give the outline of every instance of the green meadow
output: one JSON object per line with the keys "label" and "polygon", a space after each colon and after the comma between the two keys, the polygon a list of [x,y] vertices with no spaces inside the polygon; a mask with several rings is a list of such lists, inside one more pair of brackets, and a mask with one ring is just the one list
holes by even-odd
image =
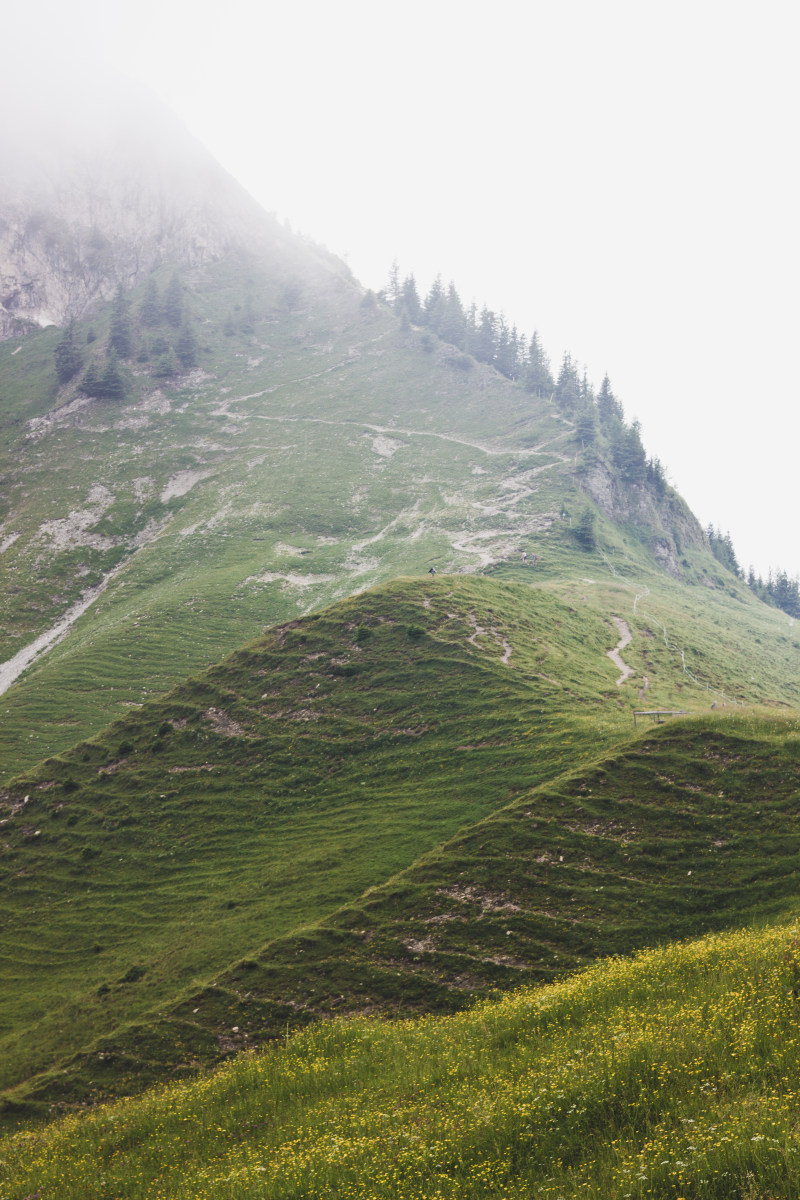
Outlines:
{"label": "green meadow", "polygon": [[322,1196],[407,1200],[546,1197],[645,1200],[649,1197],[792,1200],[800,1187],[800,1150],[796,1121],[800,1059],[797,927],[791,924],[710,936],[599,963],[565,980],[480,1002],[463,1014],[390,1023],[360,1017],[319,1024],[259,1054],[247,1053],[203,1080],[170,1086],[0,1142],[0,1175],[7,1200],[38,1194],[63,1200],[271,1198],[289,1200]]}

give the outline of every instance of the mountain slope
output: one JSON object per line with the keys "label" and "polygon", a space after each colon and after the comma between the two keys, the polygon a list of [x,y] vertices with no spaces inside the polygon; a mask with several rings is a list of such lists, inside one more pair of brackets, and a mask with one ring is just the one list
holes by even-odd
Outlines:
{"label": "mountain slope", "polygon": [[529,989],[448,1019],[393,1023],[358,1021],[323,1023],[258,1057],[244,1055],[215,1075],[0,1142],[0,1174],[8,1200],[22,1200],[31,1194],[81,1200],[114,1194],[136,1199],[219,1200],[223,1197],[375,1196],[381,1200],[422,1200],[433,1195],[462,1200],[544,1197],[554,1200],[708,1196],[715,1200],[757,1197],[793,1200],[800,1185],[796,1120],[800,1044],[797,1017],[798,942],[794,926],[719,936],[604,963],[545,989]]}
{"label": "mountain slope", "polygon": [[[3,953],[16,985],[2,1000],[4,1081],[9,1102],[30,1095],[48,1103],[141,1084],[183,1064],[183,1069],[337,1008],[452,1009],[483,988],[551,974],[592,958],[794,904],[795,724],[791,718],[775,727],[742,715],[742,739],[694,725],[639,742],[628,757],[597,758],[634,735],[629,706],[637,704],[637,678],[617,685],[618,667],[607,656],[619,636],[609,612],[625,612],[626,587],[594,584],[580,601],[520,570],[527,583],[455,576],[393,582],[275,631],[15,782],[3,792]],[[641,627],[625,652],[629,664],[644,654],[650,695],[707,711],[709,693],[680,671],[680,658]],[[771,812],[769,828],[751,804],[732,806],[708,790],[708,756],[719,737],[726,766],[714,785]],[[690,890],[664,878],[664,852],[696,874]],[[758,853],[769,854],[768,887],[751,866]],[[736,827],[736,849],[706,857],[714,840],[726,842]],[[729,653],[717,639],[720,668]]]}

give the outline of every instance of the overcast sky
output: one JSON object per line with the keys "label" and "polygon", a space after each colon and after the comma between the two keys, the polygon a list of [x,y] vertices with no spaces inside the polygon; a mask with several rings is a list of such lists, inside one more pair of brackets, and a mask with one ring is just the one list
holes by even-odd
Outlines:
{"label": "overcast sky", "polygon": [[[789,2],[577,0],[477,3],[466,0],[347,0],[276,3],[272,0],[130,0],[49,2],[60,55],[77,42],[153,87],[227,168],[270,210],[347,259],[358,279],[376,289],[384,285],[393,258],[426,291],[436,273],[454,281],[464,301],[485,302],[527,333],[538,329],[556,370],[566,348],[598,384],[606,371],[629,416],[641,420],[646,449],[659,457],[700,520],[730,531],[742,565],[800,573],[800,543],[795,533],[800,422],[795,347],[798,319],[798,6]],[[30,89],[44,22],[38,5],[36,33],[19,26],[18,43],[31,38]]]}

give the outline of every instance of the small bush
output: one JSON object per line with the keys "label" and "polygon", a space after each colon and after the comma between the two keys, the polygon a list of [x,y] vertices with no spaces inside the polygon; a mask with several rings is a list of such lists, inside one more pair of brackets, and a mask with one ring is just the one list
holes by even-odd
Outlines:
{"label": "small bush", "polygon": [[146,969],[136,963],[135,965],[131,966],[119,982],[124,983],[131,983],[139,981],[146,973]]}

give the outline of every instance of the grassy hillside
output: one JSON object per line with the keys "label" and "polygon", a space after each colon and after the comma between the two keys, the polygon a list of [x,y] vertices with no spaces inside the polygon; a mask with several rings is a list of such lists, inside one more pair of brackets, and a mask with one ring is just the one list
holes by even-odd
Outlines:
{"label": "grassy hillside", "polygon": [[[127,296],[131,327],[131,353],[121,364],[127,394],[116,400],[86,397],[77,377],[59,387],[53,362],[60,330],[0,344],[0,598],[0,687],[5,663],[55,626],[80,599],[92,601],[61,641],[34,663],[1,699],[0,780],[102,729],[109,720],[209,665],[270,627],[390,578],[429,570],[478,571],[536,552],[551,578],[613,577],[600,553],[585,554],[574,539],[575,522],[586,507],[596,512],[599,549],[646,581],[667,579],[661,563],[702,588],[739,591],[702,543],[699,528],[672,491],[659,500],[644,487],[630,489],[620,513],[600,511],[589,497],[599,486],[595,456],[584,456],[572,425],[553,406],[421,330],[406,328],[383,306],[367,302],[343,264],[284,232],[260,259],[232,259],[182,274],[183,305],[196,338],[196,366],[165,376],[159,347],[179,339],[169,321],[150,328],[142,316],[148,284]],[[113,314],[110,305],[74,329],[83,364],[104,363]],[[172,283],[167,267],[151,280],[162,302]]]}
{"label": "grassy hillside", "polygon": [[[55,623],[86,591],[107,581],[107,588],[66,639],[30,670],[8,699],[0,744],[4,777],[96,730],[112,716],[217,660],[269,626],[395,575],[459,566],[473,567],[512,549],[554,523],[563,492],[561,440],[569,431],[545,403],[515,388],[490,368],[455,369],[442,346],[428,351],[385,310],[362,307],[359,289],[333,266],[311,270],[303,245],[290,247],[278,263],[223,264],[185,281],[200,339],[199,366],[172,379],[155,376],[153,364],[130,360],[126,401],[86,400],[73,383],[57,391],[52,361],[57,331],[0,348],[1,401],[8,416],[0,451],[6,513],[1,527],[3,602],[0,657],[9,658]],[[109,312],[92,322],[93,341],[84,353],[106,342]],[[495,511],[504,498],[513,506],[498,519]],[[287,278],[300,281],[287,302]]]}
{"label": "grassy hillside", "polygon": [[1,1142],[0,1174],[7,1199],[82,1200],[122,1195],[128,1200],[308,1197],[445,1198],[621,1198],[793,1200],[800,1187],[796,1119],[800,1047],[797,1004],[798,938],[794,925],[718,936],[602,963],[557,984],[517,992],[458,1016],[388,1024],[362,1019],[318,1025],[262,1055],[244,1055],[215,1075]]}
{"label": "grassy hillside", "polygon": [[[4,970],[14,982],[1,999],[3,1086],[8,1087],[189,990],[267,941],[308,923],[384,881],[463,827],[508,802],[513,794],[562,770],[565,753],[586,758],[629,732],[626,716],[604,698],[615,672],[605,655],[607,626],[529,588],[479,579],[392,584],[273,633],[58,758],[52,758],[2,793]],[[477,739],[493,744],[477,764],[467,747]],[[589,646],[592,660],[577,669]]]}
{"label": "grassy hillside", "polygon": [[[11,987],[1,1001],[3,1082],[10,1115],[27,1099],[43,1105],[138,1088],[167,1071],[189,1070],[295,1025],[342,1010],[401,1012],[457,1009],[479,990],[547,977],[595,957],[792,908],[796,892],[796,720],[704,719],[634,735],[631,713],[645,684],[637,674],[621,686],[607,652],[620,636],[608,613],[625,612],[626,583],[565,585],[527,572],[527,583],[465,576],[394,582],[278,629],[61,756],[50,758],[2,792],[3,924],[0,945]],[[708,712],[708,692],[685,675],[674,651],[629,616],[637,634],[624,654],[648,672],[647,702]],[[721,639],[706,653],[705,668],[724,670],[727,649]]]}

